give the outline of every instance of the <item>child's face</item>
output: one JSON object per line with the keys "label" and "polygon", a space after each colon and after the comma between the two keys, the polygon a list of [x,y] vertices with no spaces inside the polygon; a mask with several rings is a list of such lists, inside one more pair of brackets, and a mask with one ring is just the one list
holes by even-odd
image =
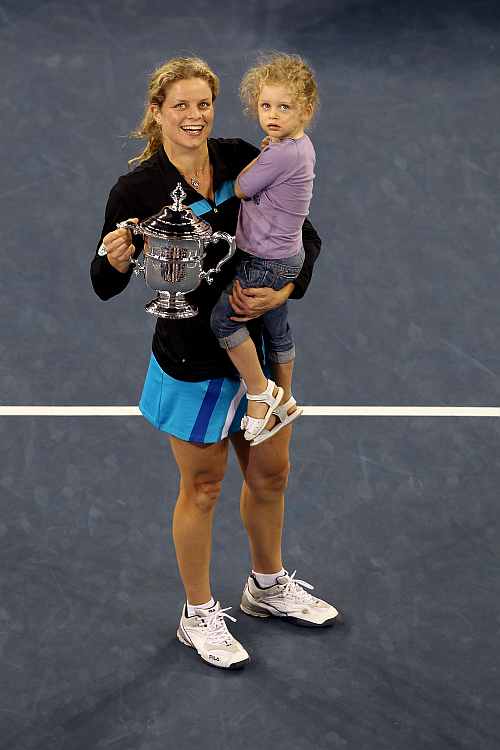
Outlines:
{"label": "child's face", "polygon": [[307,114],[302,106],[293,96],[290,90],[286,86],[271,84],[262,86],[258,101],[258,116],[261,127],[272,140],[281,140],[285,138],[296,138],[302,136],[307,119]]}

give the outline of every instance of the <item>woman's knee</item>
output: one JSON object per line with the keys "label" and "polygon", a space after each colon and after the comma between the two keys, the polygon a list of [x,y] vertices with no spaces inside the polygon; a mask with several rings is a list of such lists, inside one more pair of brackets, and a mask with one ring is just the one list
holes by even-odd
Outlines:
{"label": "woman's knee", "polygon": [[269,471],[247,471],[245,479],[246,483],[252,494],[259,496],[264,496],[270,493],[273,495],[282,495],[287,486],[290,469],[290,464],[288,463]]}
{"label": "woman's knee", "polygon": [[189,502],[199,511],[203,513],[210,513],[216,505],[221,492],[222,482],[222,478],[203,478],[191,480],[188,484],[184,483],[184,500]]}
{"label": "woman's knee", "polygon": [[228,446],[227,439],[213,444],[199,445],[171,438],[171,446],[180,474],[180,492],[179,501],[183,509],[196,508],[204,512],[210,512],[215,505],[219,496],[227,464]]}

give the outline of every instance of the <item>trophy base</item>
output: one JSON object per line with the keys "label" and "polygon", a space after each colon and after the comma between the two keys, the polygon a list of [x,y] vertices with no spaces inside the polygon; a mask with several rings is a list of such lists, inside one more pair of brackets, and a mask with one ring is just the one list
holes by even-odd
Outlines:
{"label": "trophy base", "polygon": [[183,296],[177,295],[173,296],[168,292],[159,292],[158,297],[151,301],[145,305],[145,310],[149,313],[157,317],[171,319],[186,319],[194,317],[198,314],[198,308],[188,303]]}

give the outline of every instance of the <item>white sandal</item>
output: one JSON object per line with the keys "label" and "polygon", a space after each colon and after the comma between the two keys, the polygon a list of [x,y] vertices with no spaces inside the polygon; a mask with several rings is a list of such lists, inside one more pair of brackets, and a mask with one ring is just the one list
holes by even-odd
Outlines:
{"label": "white sandal", "polygon": [[287,410],[296,405],[296,401],[292,396],[287,402],[276,407],[272,412],[279,420],[274,427],[270,430],[263,429],[251,443],[250,445],[254,446],[268,439],[277,433],[281,429],[295,420],[303,413],[303,407],[297,407],[290,415]]}
{"label": "white sandal", "polygon": [[[255,418],[245,414],[241,421],[241,428],[245,430],[244,438],[249,441],[254,440],[264,429],[272,415],[275,408],[279,405],[284,393],[283,388],[277,386],[272,380],[268,379],[266,390],[259,394],[247,394],[247,399],[251,401],[259,401],[268,405],[268,409],[264,418]],[[277,391],[276,395],[273,395],[275,387]]]}

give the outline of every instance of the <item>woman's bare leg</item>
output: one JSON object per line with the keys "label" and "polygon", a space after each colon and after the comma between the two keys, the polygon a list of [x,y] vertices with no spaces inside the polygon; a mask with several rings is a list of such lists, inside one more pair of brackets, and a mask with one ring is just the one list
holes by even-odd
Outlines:
{"label": "woman's bare leg", "polygon": [[[271,362],[271,369],[274,381],[283,388],[284,392],[281,404],[285,403],[292,397],[292,377],[293,375],[294,359],[284,363],[279,363]],[[274,415],[272,415],[267,425],[267,429],[270,430],[275,426],[279,419]],[[290,414],[298,408],[294,406],[288,408],[287,413]]]}
{"label": "woman's bare leg", "polygon": [[203,604],[211,599],[210,578],[211,538],[214,509],[218,498],[227,463],[228,447],[227,439],[218,443],[203,445],[193,444],[170,436],[170,442],[173,454],[180,472],[180,481],[179,494],[173,516],[173,537],[180,574],[186,593],[186,597],[190,604]]}
{"label": "woman's bare leg", "polygon": [[236,452],[244,478],[240,500],[240,513],[249,538],[252,567],[257,573],[273,573],[279,571],[283,566],[281,547],[284,513],[284,493],[287,483],[289,468],[289,444],[292,430],[291,426],[286,426],[274,436],[260,445],[251,448],[241,432],[231,436],[231,441]]}

